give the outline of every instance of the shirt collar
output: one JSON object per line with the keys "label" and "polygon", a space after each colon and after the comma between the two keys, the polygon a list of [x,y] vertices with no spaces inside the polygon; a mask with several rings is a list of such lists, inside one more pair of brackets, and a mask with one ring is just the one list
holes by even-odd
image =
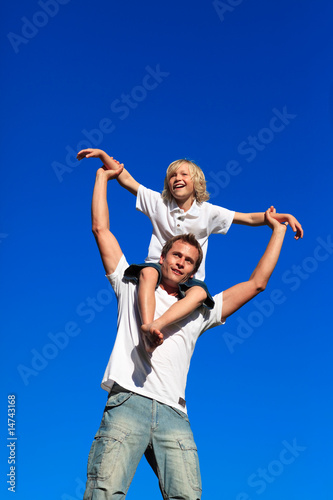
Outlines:
{"label": "shirt collar", "polygon": [[187,216],[195,218],[199,216],[200,208],[200,207],[196,200],[194,200],[190,209],[186,212],[179,208],[174,198],[170,203],[170,212],[171,214],[178,213],[184,213],[185,216]]}

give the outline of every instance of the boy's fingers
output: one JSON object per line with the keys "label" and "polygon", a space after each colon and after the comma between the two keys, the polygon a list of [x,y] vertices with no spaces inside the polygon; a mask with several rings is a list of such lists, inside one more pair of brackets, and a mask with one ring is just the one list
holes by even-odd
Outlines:
{"label": "boy's fingers", "polygon": [[78,160],[82,159],[87,156],[87,152],[85,151],[80,151],[77,155],[77,159],[80,159]]}
{"label": "boy's fingers", "polygon": [[87,148],[82,150],[77,153],[77,158],[80,159],[85,158],[83,157],[88,157],[88,154],[92,152],[93,151],[92,148]]}
{"label": "boy's fingers", "polygon": [[296,232],[295,236],[295,240],[296,238],[297,240],[301,238],[303,238],[303,232],[302,228],[297,228],[295,232]]}

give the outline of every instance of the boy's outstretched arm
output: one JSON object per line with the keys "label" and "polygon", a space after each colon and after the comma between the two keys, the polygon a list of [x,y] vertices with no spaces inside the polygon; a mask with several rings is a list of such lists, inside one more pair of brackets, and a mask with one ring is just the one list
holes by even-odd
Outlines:
{"label": "boy's outstretched arm", "polygon": [[114,235],[110,232],[109,225],[109,213],[107,201],[107,184],[109,180],[117,177],[123,169],[119,166],[118,170],[112,171],[101,168],[97,170],[95,183],[92,200],[91,214],[92,216],[92,231],[95,237],[100,253],[106,274],[112,274],[116,268],[122,255],[122,252],[117,240]]}
{"label": "boy's outstretched arm", "polygon": [[264,253],[248,281],[236,285],[223,292],[223,297],[222,320],[223,321],[258,294],[264,290],[275,267],[279,257],[286,231],[286,225],[279,222],[274,216],[275,214],[272,206],[270,209],[265,212],[266,224],[270,226],[273,231],[270,240]]}
{"label": "boy's outstretched arm", "polygon": [[[102,150],[98,149],[89,148],[80,151],[77,155],[77,159],[81,160],[84,158],[99,158],[103,163],[105,167],[109,170],[117,170],[121,164],[119,162]],[[125,168],[123,168],[122,173],[118,175],[117,179],[120,185],[136,196],[140,184],[133,178]]]}
{"label": "boy's outstretched arm", "polygon": [[[233,223],[254,226],[258,226],[266,224],[265,212],[253,213],[245,213],[235,212]],[[290,214],[271,213],[271,216],[281,223],[287,222],[295,233],[295,239],[303,238],[303,230],[301,225],[295,217]]]}

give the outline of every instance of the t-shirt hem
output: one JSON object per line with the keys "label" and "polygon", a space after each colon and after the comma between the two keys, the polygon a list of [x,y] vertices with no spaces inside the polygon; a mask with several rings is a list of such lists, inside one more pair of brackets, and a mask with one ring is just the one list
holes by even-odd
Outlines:
{"label": "t-shirt hem", "polygon": [[109,379],[101,382],[101,388],[109,393],[112,388],[113,384],[116,383],[125,389],[141,396],[149,398],[149,399],[158,401],[158,402],[166,405],[181,411],[187,415],[187,406],[183,407],[183,406],[176,403],[160,396],[157,396],[148,392],[148,391],[137,389],[139,388],[134,388],[125,383],[121,382],[118,378],[117,380],[113,379]]}

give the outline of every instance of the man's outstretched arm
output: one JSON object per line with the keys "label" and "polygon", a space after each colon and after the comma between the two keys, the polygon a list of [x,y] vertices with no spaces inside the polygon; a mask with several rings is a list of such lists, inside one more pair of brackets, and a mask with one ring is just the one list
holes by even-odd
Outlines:
{"label": "man's outstretched arm", "polygon": [[279,257],[286,231],[286,225],[280,223],[271,215],[275,212],[271,208],[265,212],[266,223],[272,228],[273,232],[264,254],[257,265],[250,278],[247,282],[240,283],[230,288],[223,292],[222,322],[258,294],[264,290],[275,267]]}
{"label": "man's outstretched arm", "polygon": [[123,166],[120,166],[118,170],[114,171],[101,168],[97,170],[93,194],[91,211],[92,213],[92,230],[96,240],[100,253],[106,274],[112,274],[116,268],[122,255],[122,252],[117,240],[110,231],[109,218],[109,213],[107,201],[107,185],[108,181],[117,177],[123,171]]}

